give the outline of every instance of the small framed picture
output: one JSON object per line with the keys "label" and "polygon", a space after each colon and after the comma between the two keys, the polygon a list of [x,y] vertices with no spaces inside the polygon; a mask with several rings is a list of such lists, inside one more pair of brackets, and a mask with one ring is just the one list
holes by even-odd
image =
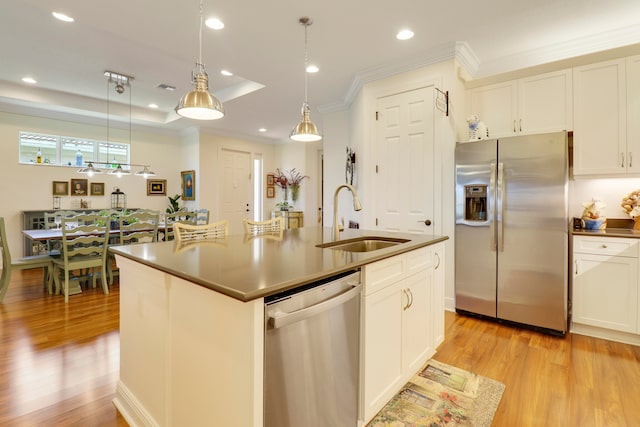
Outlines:
{"label": "small framed picture", "polygon": [[195,187],[195,170],[190,170],[188,171],[181,171],[181,177],[182,199],[185,200],[195,200],[195,196],[196,192]]}
{"label": "small framed picture", "polygon": [[88,194],[88,180],[86,179],[71,179],[71,195],[74,196],[87,196]]}
{"label": "small framed picture", "polygon": [[147,182],[147,195],[166,195],[166,180],[148,179]]}
{"label": "small framed picture", "polygon": [[90,185],[90,194],[93,196],[104,196],[104,188],[105,184],[104,183],[92,182]]}
{"label": "small framed picture", "polygon": [[274,186],[274,174],[267,174],[266,178],[266,185],[269,186]]}
{"label": "small framed picture", "polygon": [[66,181],[53,181],[52,192],[54,196],[67,196],[69,193],[69,183]]}
{"label": "small framed picture", "polygon": [[274,198],[275,196],[275,187],[271,186],[270,187],[266,187],[266,197],[269,198]]}

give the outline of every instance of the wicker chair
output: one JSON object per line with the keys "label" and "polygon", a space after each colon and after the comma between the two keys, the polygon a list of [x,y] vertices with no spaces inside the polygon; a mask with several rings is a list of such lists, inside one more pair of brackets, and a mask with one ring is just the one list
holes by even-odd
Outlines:
{"label": "wicker chair", "polygon": [[222,220],[217,222],[204,225],[196,225],[184,223],[176,223],[173,225],[176,241],[180,242],[222,238],[227,236],[228,232],[228,220]]}

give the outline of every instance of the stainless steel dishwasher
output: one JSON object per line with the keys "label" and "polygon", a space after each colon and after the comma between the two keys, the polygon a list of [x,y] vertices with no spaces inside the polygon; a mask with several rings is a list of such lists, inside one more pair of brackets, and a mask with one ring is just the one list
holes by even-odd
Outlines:
{"label": "stainless steel dishwasher", "polygon": [[351,271],[291,292],[265,299],[265,318],[266,322],[265,345],[264,427],[355,427],[357,423],[358,393],[360,301],[361,290],[360,273]]}

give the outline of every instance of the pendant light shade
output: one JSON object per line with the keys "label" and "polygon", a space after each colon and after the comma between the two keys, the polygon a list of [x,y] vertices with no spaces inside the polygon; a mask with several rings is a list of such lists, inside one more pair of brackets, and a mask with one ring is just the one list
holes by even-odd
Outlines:
{"label": "pendant light shade", "polygon": [[305,70],[304,89],[304,100],[301,111],[302,119],[293,129],[290,134],[290,139],[303,142],[314,142],[322,139],[322,136],[318,130],[316,125],[310,120],[310,110],[307,98],[308,88],[307,79],[308,51],[308,40],[307,33],[308,27],[312,24],[312,20],[308,17],[303,17],[299,19],[299,23],[305,27],[305,55],[304,66]]}
{"label": "pendant light shade", "polygon": [[200,5],[199,51],[199,58],[192,73],[192,82],[195,86],[195,89],[189,92],[182,97],[175,109],[176,113],[181,116],[188,118],[200,120],[213,120],[222,118],[224,115],[224,110],[222,104],[214,95],[209,92],[208,83],[208,77],[202,59],[202,36],[203,14],[203,1],[201,0]]}
{"label": "pendant light shade", "polygon": [[319,132],[316,125],[310,120],[310,110],[308,105],[305,100],[302,107],[302,120],[295,126],[290,135],[290,138],[295,141],[306,142],[312,142],[317,141],[323,139]]}

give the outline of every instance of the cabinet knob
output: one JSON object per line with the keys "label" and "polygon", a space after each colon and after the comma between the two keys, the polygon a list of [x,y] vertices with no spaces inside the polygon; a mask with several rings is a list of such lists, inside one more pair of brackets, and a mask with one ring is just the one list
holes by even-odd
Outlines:
{"label": "cabinet knob", "polygon": [[601,248],[605,249],[609,247],[605,244],[603,244],[602,243]]}

